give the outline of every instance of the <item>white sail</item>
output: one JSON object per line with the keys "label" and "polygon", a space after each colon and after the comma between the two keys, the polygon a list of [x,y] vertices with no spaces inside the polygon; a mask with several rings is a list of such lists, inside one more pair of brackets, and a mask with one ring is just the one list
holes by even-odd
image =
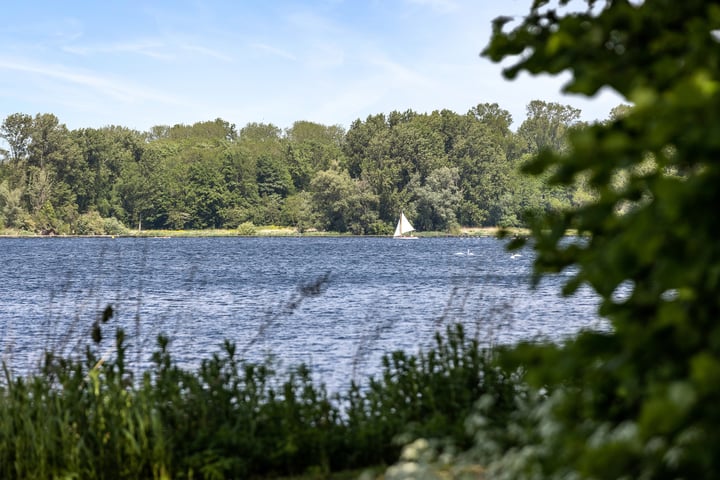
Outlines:
{"label": "white sail", "polygon": [[397,225],[394,233],[394,237],[399,237],[406,233],[416,230],[415,229],[405,216],[403,212],[401,212],[401,215]]}

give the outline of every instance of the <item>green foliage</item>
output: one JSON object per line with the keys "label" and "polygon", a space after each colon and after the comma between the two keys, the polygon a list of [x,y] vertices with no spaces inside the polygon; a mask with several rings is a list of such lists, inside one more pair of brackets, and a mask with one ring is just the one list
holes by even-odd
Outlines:
{"label": "green foliage", "polygon": [[461,194],[459,188],[459,173],[457,168],[445,167],[440,167],[428,175],[425,185],[416,187],[414,192],[417,198],[417,212],[422,223],[416,221],[416,227],[422,230],[451,230],[457,223],[456,212],[461,199]]}
{"label": "green foliage", "polygon": [[99,213],[95,211],[80,215],[75,224],[75,233],[82,235],[93,235],[104,234],[104,220]]}
{"label": "green foliage", "polygon": [[127,228],[119,220],[113,217],[103,219],[103,230],[106,235],[121,235],[127,233]]}
{"label": "green foliage", "polygon": [[[341,127],[298,121],[284,131],[272,124],[250,123],[241,129],[221,119],[189,125],[157,126],[144,133],[117,126],[69,131],[53,114],[10,114],[0,126],[0,137],[9,147],[0,166],[0,183],[7,182],[10,204],[2,213],[3,223],[13,228],[30,229],[38,233],[71,233],[80,216],[94,212],[138,229],[234,228],[244,222],[292,226],[304,231],[309,228],[329,228],[357,234],[381,234],[389,229],[400,210],[413,212],[416,225],[425,230],[455,230],[460,224],[469,226],[524,225],[526,211],[557,210],[588,198],[591,186],[580,183],[574,190],[550,185],[545,177],[530,185],[516,173],[526,154],[541,146],[564,149],[566,137],[580,112],[568,106],[534,100],[528,107],[528,117],[514,134],[510,129],[511,115],[496,104],[479,104],[463,115],[446,110],[421,115],[411,110],[376,115],[354,122],[346,133]],[[321,192],[317,188],[327,183],[325,171],[348,176],[353,186]],[[329,206],[317,196],[331,197],[340,191],[351,196],[341,205]],[[459,182],[449,178],[446,172],[457,170]],[[50,206],[55,217],[47,216]]]}
{"label": "green foliage", "polygon": [[[713,2],[648,0],[641,2],[588,2],[587,10],[560,15],[547,1],[535,1],[530,14],[510,32],[502,31],[507,19],[498,19],[486,55],[497,61],[524,52],[505,72],[510,78],[525,70],[532,73],[570,71],[573,75],[565,90],[590,95],[605,87],[613,88],[634,104],[605,122],[571,133],[566,151],[542,150],[527,170],[547,173],[550,182],[566,188],[581,178],[596,193],[581,204],[541,217],[533,226],[536,275],[572,268],[575,273],[565,289],[568,294],[585,283],[601,295],[600,312],[613,324],[610,333],[584,333],[560,346],[522,345],[506,356],[511,365],[526,365],[533,384],[552,389],[553,395],[526,416],[540,426],[539,411],[547,418],[537,437],[523,440],[533,453],[516,459],[515,468],[506,478],[713,478],[720,469],[720,437],[718,429],[720,394],[717,381],[720,362],[720,249],[717,245],[718,221],[712,209],[719,199],[720,65],[717,32],[720,27],[720,7]],[[568,229],[577,230],[584,239],[570,242],[563,236]]]}
{"label": "green foliage", "polygon": [[370,226],[377,221],[377,197],[370,192],[367,183],[352,178],[346,173],[329,170],[318,173],[311,184],[312,200],[314,207],[326,221],[324,227],[329,230],[341,232],[350,231],[357,234],[369,233]]}
{"label": "green foliage", "polygon": [[79,215],[74,225],[73,233],[80,235],[118,235],[126,233],[127,229],[115,217],[107,218],[102,218],[98,212],[91,211],[87,213]]}
{"label": "green foliage", "polygon": [[448,330],[444,337],[437,333],[435,348],[416,356],[397,351],[383,358],[383,372],[380,378],[370,380],[367,393],[356,386],[351,387],[349,415],[350,441],[359,455],[372,452],[373,457],[364,459],[362,463],[392,462],[401,453],[397,442],[409,438],[432,438],[441,439],[459,448],[469,447],[472,438],[465,427],[465,422],[477,399],[486,394],[495,400],[493,418],[500,423],[511,412],[518,383],[512,376],[493,365],[492,357],[478,347],[477,341],[466,338],[462,327],[458,325]]}
{"label": "green foliage", "polygon": [[317,224],[317,213],[313,210],[312,195],[310,192],[304,191],[288,197],[284,203],[282,215],[283,219],[283,224],[294,226],[300,234]]}
{"label": "green foliage", "polygon": [[17,227],[21,226],[21,220],[23,213],[22,202],[23,190],[20,188],[11,189],[7,180],[0,183],[0,225],[3,225],[11,227]]}
{"label": "green foliage", "polygon": [[40,373],[12,379],[5,368],[6,382],[0,385],[0,478],[241,478],[322,473],[373,466],[397,459],[401,434],[441,436],[462,447],[471,441],[462,424],[478,396],[487,395],[496,401],[492,419],[502,424],[516,393],[517,380],[494,367],[488,352],[479,349],[477,342],[466,338],[461,327],[449,328],[444,336],[437,334],[435,347],[416,356],[398,352],[384,357],[382,374],[367,385],[353,384],[347,393],[330,396],[322,385],[317,385],[310,370],[302,364],[282,374],[271,362],[247,363],[237,356],[235,345],[225,342],[222,351],[203,361],[197,371],[182,370],[172,360],[167,337],[159,337],[151,369],[137,373],[128,368],[125,332],[117,329],[114,341],[102,337],[114,312],[109,306],[94,324],[84,358],[61,358],[48,352]]}
{"label": "green foliage", "polygon": [[237,231],[238,235],[247,236],[252,236],[257,233],[257,229],[255,225],[251,222],[244,222],[237,227]]}

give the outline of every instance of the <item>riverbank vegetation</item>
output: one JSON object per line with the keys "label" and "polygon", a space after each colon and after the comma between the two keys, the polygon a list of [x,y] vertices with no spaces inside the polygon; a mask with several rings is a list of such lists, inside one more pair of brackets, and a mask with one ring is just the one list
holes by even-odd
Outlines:
{"label": "riverbank vegetation", "polygon": [[119,126],[70,130],[53,114],[12,113],[0,123],[0,136],[6,148],[0,142],[0,231],[46,234],[115,235],[141,230],[200,230],[235,229],[250,225],[275,225],[292,228],[300,233],[318,231],[372,235],[391,235],[401,209],[420,231],[457,232],[460,226],[473,227],[520,226],[526,223],[528,212],[555,211],[587,201],[594,194],[580,183],[571,187],[550,186],[543,177],[534,179],[520,174],[519,168],[543,147],[564,148],[567,131],[581,127],[580,111],[569,106],[535,100],[527,106],[528,116],[513,132],[511,115],[496,104],[480,104],[461,114],[446,110],[423,114],[409,111],[374,115],[354,121],[348,130],[299,120],[285,130],[270,124],[251,123],[239,129],[227,120],[200,121],[192,125],[157,126],[144,133]]}
{"label": "riverbank vegetation", "polygon": [[195,371],[182,370],[173,361],[167,338],[159,338],[153,367],[145,371],[133,370],[125,353],[129,342],[122,330],[116,330],[113,353],[108,355],[103,338],[111,328],[112,308],[108,307],[92,329],[85,353],[74,358],[58,358],[49,351],[39,373],[11,379],[6,367],[4,384],[0,388],[0,478],[257,478],[304,474],[311,478],[328,478],[331,472],[354,471],[391,464],[399,457],[402,438],[438,438],[459,449],[467,449],[474,440],[464,424],[478,398],[489,397],[493,402],[492,423],[503,425],[523,392],[517,389],[518,379],[494,365],[489,351],[480,349],[476,340],[467,338],[461,327],[448,328],[445,335],[437,335],[434,347],[417,355],[395,352],[384,357],[381,375],[354,384],[346,391],[330,395],[305,365],[280,372],[271,361],[257,364],[245,363],[232,344],[226,343],[223,350],[209,358]]}

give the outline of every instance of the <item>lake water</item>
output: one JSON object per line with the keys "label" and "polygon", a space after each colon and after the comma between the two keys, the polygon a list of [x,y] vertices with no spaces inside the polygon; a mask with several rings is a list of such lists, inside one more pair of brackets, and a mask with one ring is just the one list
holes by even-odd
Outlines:
{"label": "lake water", "polygon": [[[130,341],[130,359],[145,367],[160,332],[170,337],[172,357],[189,369],[219,350],[224,339],[234,342],[247,360],[258,361],[271,354],[287,366],[307,363],[331,390],[347,385],[351,377],[362,378],[377,372],[382,354],[400,349],[412,352],[432,345],[434,332],[458,321],[485,344],[510,343],[534,337],[563,338],[583,328],[604,328],[596,313],[597,299],[587,288],[566,299],[559,295],[564,276],[547,277],[534,291],[529,286],[532,256],[530,249],[513,258],[502,241],[491,238],[425,238],[413,241],[357,237],[307,237],[251,238],[0,238],[0,354],[17,375],[34,370],[45,348],[64,354],[83,351],[91,324],[109,303],[116,310],[110,326],[124,326]],[[112,341],[102,346],[112,353]]]}

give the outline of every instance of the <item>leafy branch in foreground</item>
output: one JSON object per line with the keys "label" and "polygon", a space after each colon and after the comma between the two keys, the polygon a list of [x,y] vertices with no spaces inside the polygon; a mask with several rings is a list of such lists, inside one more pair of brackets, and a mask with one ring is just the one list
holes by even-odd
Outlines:
{"label": "leafy branch in foreground", "polygon": [[[517,449],[551,445],[515,463],[515,478],[714,478],[720,470],[720,321],[720,252],[717,205],[720,200],[720,51],[717,32],[720,28],[720,5],[702,0],[588,1],[584,11],[572,11],[570,1],[535,0],[528,16],[507,32],[508,17],[496,20],[492,39],[484,54],[493,60],[515,59],[505,72],[510,79],[523,70],[532,73],[573,73],[565,91],[592,95],[609,86],[634,104],[610,121],[571,133],[565,153],[544,150],[526,168],[531,173],[548,172],[551,182],[565,187],[583,177],[598,194],[587,205],[540,217],[533,227],[537,275],[572,268],[575,274],[564,290],[568,293],[587,283],[601,296],[600,313],[610,320],[614,329],[608,333],[586,332],[560,346],[521,345],[504,356],[509,365],[525,365],[532,384],[554,390],[551,403],[542,407],[552,428],[539,429],[540,438]],[[563,237],[569,228],[585,236],[586,242],[569,242]],[[510,466],[502,454],[490,459]]]}

